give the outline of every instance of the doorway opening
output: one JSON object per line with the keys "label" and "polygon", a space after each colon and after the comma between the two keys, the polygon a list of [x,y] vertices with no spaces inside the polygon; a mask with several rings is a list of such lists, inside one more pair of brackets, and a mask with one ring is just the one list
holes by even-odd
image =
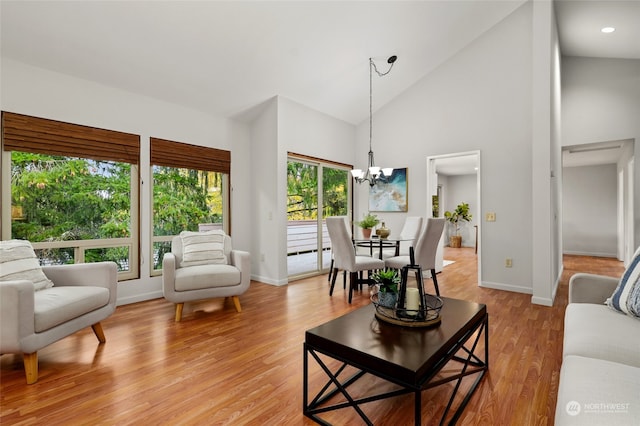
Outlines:
{"label": "doorway opening", "polygon": [[563,172],[562,187],[562,222],[563,254],[616,258],[627,265],[634,253],[634,209],[633,204],[634,184],[634,140],[628,139],[562,147]]}
{"label": "doorway opening", "polygon": [[[467,152],[455,153],[427,157],[427,216],[432,217],[445,217],[445,212],[455,210],[459,203],[468,203],[472,221],[460,223],[459,233],[462,238],[461,245],[463,249],[473,250],[478,257],[477,265],[478,285],[481,284],[481,211],[481,186],[480,151],[471,151]],[[452,223],[448,223],[439,246],[436,260],[437,266],[435,271],[439,271],[438,266],[447,264],[448,259],[443,258],[444,247],[449,245],[449,236],[458,233]]]}
{"label": "doorway opening", "polygon": [[325,218],[329,216],[342,216],[351,211],[350,180],[350,166],[342,165],[308,157],[289,155],[287,167],[287,256],[288,278],[295,279],[327,272],[329,268],[331,258],[330,243]]}

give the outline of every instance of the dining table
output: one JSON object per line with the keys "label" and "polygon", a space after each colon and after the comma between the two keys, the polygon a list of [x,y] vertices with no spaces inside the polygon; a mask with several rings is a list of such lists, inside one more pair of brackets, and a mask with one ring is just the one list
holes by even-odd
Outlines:
{"label": "dining table", "polygon": [[373,237],[367,239],[361,238],[354,238],[353,243],[356,248],[360,247],[369,249],[369,255],[372,256],[374,255],[374,248],[378,250],[379,259],[383,259],[383,249],[388,248],[395,248],[395,256],[400,256],[400,243],[404,241],[411,241],[411,239],[395,238],[382,238],[375,236],[371,236]]}

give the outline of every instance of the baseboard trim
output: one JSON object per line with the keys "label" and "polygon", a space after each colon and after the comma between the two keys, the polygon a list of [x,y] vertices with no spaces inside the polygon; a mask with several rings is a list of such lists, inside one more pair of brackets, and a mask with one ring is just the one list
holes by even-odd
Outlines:
{"label": "baseboard trim", "polygon": [[574,251],[569,250],[565,250],[564,249],[563,254],[569,255],[588,256],[596,257],[615,258],[617,259],[617,254],[615,253],[594,252]]}
{"label": "baseboard trim", "polygon": [[533,296],[530,301],[534,304],[546,306],[550,307],[553,306],[553,301],[552,299],[544,298]]}
{"label": "baseboard trim", "polygon": [[532,289],[527,287],[518,286],[510,284],[499,283],[484,281],[478,287],[488,288],[512,292],[528,294],[532,294]]}
{"label": "baseboard trim", "polygon": [[277,286],[282,286],[288,284],[288,280],[275,280],[268,278],[260,276],[254,275],[252,275],[250,280],[260,282],[266,284]]}
{"label": "baseboard trim", "polygon": [[142,294],[136,294],[136,295],[119,298],[117,299],[116,306],[120,306],[151,300],[162,298],[163,294],[161,290],[159,291],[155,291]]}

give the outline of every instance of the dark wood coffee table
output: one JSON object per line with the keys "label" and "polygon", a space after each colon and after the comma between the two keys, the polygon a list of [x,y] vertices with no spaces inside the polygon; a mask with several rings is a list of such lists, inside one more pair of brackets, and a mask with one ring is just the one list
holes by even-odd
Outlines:
{"label": "dark wood coffee table", "polygon": [[[415,425],[422,424],[421,391],[451,382],[456,381],[453,391],[439,424],[444,424],[464,377],[477,375],[471,386],[448,422],[455,424],[479,383],[488,369],[488,316],[486,305],[443,297],[442,324],[429,328],[403,327],[386,323],[375,318],[375,306],[368,305],[317,327],[306,331],[304,349],[303,414],[321,424],[329,424],[318,416],[325,412],[352,407],[368,425],[373,424],[361,409],[359,405],[414,392]],[[348,387],[367,373],[398,385],[399,389],[376,395],[353,397],[348,393]],[[310,401],[309,377],[309,358],[310,354],[329,379]],[[326,365],[327,357],[339,361],[341,365],[333,371]],[[349,366],[357,372],[348,378],[337,378]],[[448,362],[461,363],[453,371],[448,367],[445,373],[438,374]],[[342,394],[343,398],[331,405],[331,399],[338,394]],[[484,336],[484,350],[477,346]]]}

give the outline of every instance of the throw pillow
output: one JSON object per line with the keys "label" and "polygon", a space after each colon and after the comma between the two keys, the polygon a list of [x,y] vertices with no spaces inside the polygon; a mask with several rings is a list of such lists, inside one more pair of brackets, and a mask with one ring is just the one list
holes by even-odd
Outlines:
{"label": "throw pillow", "polygon": [[226,234],[222,231],[218,230],[210,230],[212,231],[199,232],[184,231],[180,233],[183,249],[183,257],[181,263],[181,267],[209,264],[227,264],[227,258],[224,251],[224,242]]}
{"label": "throw pillow", "polygon": [[53,287],[53,282],[46,277],[42,270],[32,246],[29,241],[23,240],[8,240],[0,242],[0,281],[23,280],[27,280],[33,282],[36,291]]}
{"label": "throw pillow", "polygon": [[636,251],[631,262],[622,277],[611,297],[607,299],[607,305],[613,309],[634,317],[640,318],[640,246]]}

